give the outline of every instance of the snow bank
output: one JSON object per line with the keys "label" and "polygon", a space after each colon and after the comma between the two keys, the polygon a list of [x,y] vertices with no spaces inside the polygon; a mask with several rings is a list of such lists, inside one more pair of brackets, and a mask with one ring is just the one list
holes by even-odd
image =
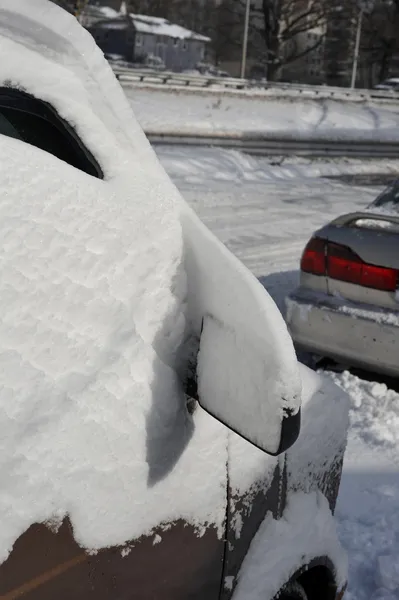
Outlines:
{"label": "snow bank", "polygon": [[339,536],[349,555],[349,586],[347,594],[348,600],[393,600],[399,597],[398,555],[399,551],[399,514],[398,510],[399,496],[399,393],[389,388],[383,383],[363,380],[347,372],[341,374],[329,373],[331,379],[349,394],[351,401],[350,419],[351,425],[348,447],[345,458],[344,470],[336,512]]}
{"label": "snow bank", "polygon": [[[274,343],[277,379],[267,370],[269,390],[276,384],[293,410],[298,408],[300,386],[292,344],[277,309],[254,278],[215,240],[183,201],[158,162],[109,67],[90,35],[69,15],[45,0],[0,0],[0,53],[8,59],[0,64],[0,85],[19,87],[52,104],[75,129],[103,168],[104,180],[96,180],[32,146],[0,135],[0,317],[0,470],[3,484],[0,495],[0,562],[6,559],[16,539],[34,522],[59,522],[68,514],[78,543],[89,549],[118,545],[152,531],[156,526],[182,519],[195,525],[200,535],[205,527],[214,527],[222,535],[226,500],[227,430],[200,409],[189,418],[177,371],[187,366],[180,351],[192,333],[199,334],[202,314],[212,315],[238,335],[254,333],[255,348],[263,344],[260,360],[264,367],[271,354],[266,342]],[[203,359],[199,385],[206,395],[206,371]],[[256,316],[263,321],[255,328]]]}
{"label": "snow bank", "polygon": [[212,93],[198,93],[170,92],[156,89],[152,90],[145,90],[138,87],[126,87],[125,92],[140,123],[146,132],[158,133],[167,132],[177,132],[194,134],[235,135],[243,134],[284,136],[290,139],[312,138],[342,140],[366,140],[375,141],[386,140],[399,141],[399,112],[379,107],[338,102],[331,100],[304,100],[298,97],[292,100],[249,97],[235,97]]}
{"label": "snow bank", "polygon": [[314,179],[320,177],[337,177],[347,174],[362,174],[366,175],[377,174],[385,174],[393,179],[397,177],[399,172],[399,160],[371,160],[341,159],[328,161],[291,157],[285,159],[257,157],[233,150],[226,150],[221,148],[195,147],[196,148],[159,145],[155,149],[162,164],[168,173],[178,185],[182,180],[191,185],[227,182],[245,184],[268,183],[284,181],[292,181],[293,186],[298,185],[298,179]]}
{"label": "snow bank", "polygon": [[337,538],[336,525],[329,509],[328,503],[321,493],[315,492],[308,494],[298,492],[291,495],[281,520],[274,520],[270,514],[262,524],[257,533],[241,568],[238,584],[233,596],[233,600],[271,600],[280,589],[294,574],[298,568],[298,547],[301,551],[303,564],[310,563],[313,559],[324,556],[329,556],[335,566],[335,574],[338,587],[342,587],[346,583],[347,569],[346,556]]}
{"label": "snow bank", "polygon": [[352,434],[358,436],[366,442],[369,447],[378,447],[397,448],[399,444],[399,395],[396,391],[387,388],[387,384],[365,381],[360,379],[346,371],[342,374],[330,374],[332,380],[350,395],[352,402],[352,409],[350,414]]}

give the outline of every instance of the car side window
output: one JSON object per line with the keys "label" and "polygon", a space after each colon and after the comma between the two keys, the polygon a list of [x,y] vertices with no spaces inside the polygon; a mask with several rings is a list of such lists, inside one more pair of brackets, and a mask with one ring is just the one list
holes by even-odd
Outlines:
{"label": "car side window", "polygon": [[384,190],[376,199],[371,206],[380,207],[392,207],[397,209],[399,206],[399,180]]}
{"label": "car side window", "polygon": [[84,145],[73,128],[63,119],[59,115],[49,104],[21,91],[9,88],[0,88],[0,134],[18,139],[47,152],[80,170],[97,178],[104,178],[101,169],[95,158]]}

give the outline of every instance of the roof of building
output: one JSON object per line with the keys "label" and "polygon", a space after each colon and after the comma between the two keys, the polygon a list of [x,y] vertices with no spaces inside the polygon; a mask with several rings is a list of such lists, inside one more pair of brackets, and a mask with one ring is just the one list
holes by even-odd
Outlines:
{"label": "roof of building", "polygon": [[[176,39],[188,39],[206,42],[211,42],[210,38],[192,31],[182,26],[172,23],[164,18],[130,13],[129,16],[134,24],[135,28],[138,33],[150,34],[170,37]],[[112,9],[105,7],[95,7],[99,18],[97,19],[103,25],[117,27],[119,21],[121,27],[123,22],[126,18],[126,14],[118,13]]]}
{"label": "roof of building", "polygon": [[199,41],[207,42],[211,41],[209,37],[196,33],[184,27],[172,23],[164,18],[150,16],[138,14],[130,14],[135,26],[136,30],[141,33],[148,33],[182,39],[195,39]]}

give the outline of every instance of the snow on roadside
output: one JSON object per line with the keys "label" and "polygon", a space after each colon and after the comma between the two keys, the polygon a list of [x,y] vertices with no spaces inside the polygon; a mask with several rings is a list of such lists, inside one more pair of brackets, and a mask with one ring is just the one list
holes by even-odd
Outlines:
{"label": "snow on roadside", "polygon": [[399,393],[390,389],[383,383],[365,381],[347,372],[340,374],[330,373],[330,377],[348,393],[351,399],[351,408],[350,415],[351,425],[349,441],[345,459],[344,470],[336,514],[338,521],[340,538],[349,555],[349,587],[346,600],[396,600],[399,596],[399,403]]}
{"label": "snow on roadside", "polygon": [[135,87],[124,90],[142,127],[147,131],[156,132],[193,132],[213,134],[238,134],[247,133],[285,135],[289,137],[316,137],[322,139],[348,139],[399,140],[399,112],[381,107],[375,107],[363,104],[342,103],[330,100],[270,99],[251,97],[235,97],[228,95],[175,93],[157,89],[152,91]]}
{"label": "snow on roadside", "polygon": [[351,159],[325,160],[315,160],[297,157],[290,157],[284,160],[282,158],[260,157],[251,156],[235,150],[229,150],[218,148],[175,146],[160,145],[155,148],[159,159],[166,170],[173,178],[177,182],[183,179],[188,183],[194,185],[206,182],[222,182],[262,183],[303,178],[308,179],[320,177],[338,177],[342,175],[373,174],[384,174],[388,176],[397,177],[399,170],[399,160],[363,160]]}

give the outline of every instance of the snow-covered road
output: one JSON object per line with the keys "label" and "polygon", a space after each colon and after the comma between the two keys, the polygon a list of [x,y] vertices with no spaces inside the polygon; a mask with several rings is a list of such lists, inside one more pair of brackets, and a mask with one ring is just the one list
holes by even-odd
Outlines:
{"label": "snow-covered road", "polygon": [[[285,294],[296,285],[298,264],[301,251],[312,232],[332,217],[363,206],[373,198],[378,190],[368,187],[350,187],[337,181],[315,177],[319,173],[336,173],[341,167],[328,165],[270,167],[266,159],[248,158],[237,153],[218,150],[159,148],[158,155],[179,188],[203,220],[260,279],[281,309]],[[349,552],[350,568],[350,582],[347,600],[398,600],[399,593],[399,394],[382,383],[363,380],[348,373],[330,375],[352,396],[351,429],[340,495],[336,513],[342,542]],[[343,170],[371,172],[378,167],[346,165]]]}

